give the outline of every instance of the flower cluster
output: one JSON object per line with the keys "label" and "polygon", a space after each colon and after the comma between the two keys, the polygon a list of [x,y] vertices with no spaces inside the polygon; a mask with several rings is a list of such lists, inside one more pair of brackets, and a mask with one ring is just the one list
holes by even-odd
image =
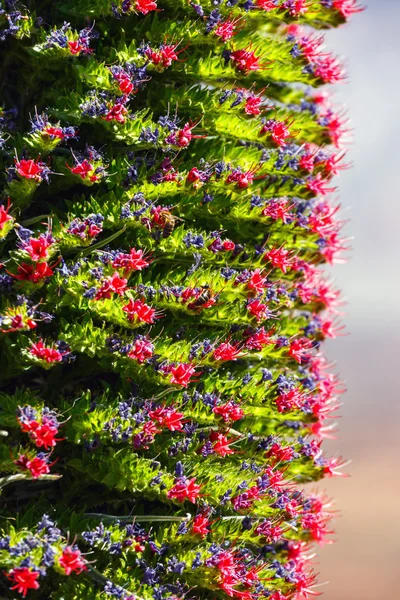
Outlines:
{"label": "flower cluster", "polygon": [[39,365],[46,369],[50,368],[57,363],[66,363],[74,360],[74,356],[71,352],[69,345],[61,340],[58,341],[54,344],[46,344],[41,338],[37,341],[32,343],[30,347],[23,351],[24,356],[31,362]]}
{"label": "flower cluster", "polygon": [[85,185],[90,186],[100,181],[107,176],[106,168],[104,165],[104,161],[102,156],[94,147],[86,147],[85,151],[80,154],[74,154],[72,150],[73,166],[66,163],[66,165],[70,172]]}
{"label": "flower cluster", "polygon": [[61,531],[48,515],[44,514],[40,522],[30,531],[22,530],[0,539],[0,554],[2,562],[7,565],[6,577],[9,581],[10,589],[25,597],[30,590],[39,590],[41,579],[46,577],[51,569],[65,576],[78,575],[87,570],[87,563],[78,547],[74,544],[70,545]]}
{"label": "flower cluster", "polygon": [[73,31],[69,23],[65,21],[61,28],[54,28],[47,36],[44,46],[44,48],[61,50],[68,56],[79,56],[92,54],[93,50],[89,47],[92,40],[98,38],[98,33],[91,28],[85,28],[78,32]]}

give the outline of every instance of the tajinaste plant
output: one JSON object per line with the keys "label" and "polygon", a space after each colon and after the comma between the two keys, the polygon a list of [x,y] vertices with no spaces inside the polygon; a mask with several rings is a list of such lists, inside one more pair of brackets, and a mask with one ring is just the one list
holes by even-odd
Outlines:
{"label": "tajinaste plant", "polygon": [[323,456],[320,442],[334,431],[332,420],[343,387],[322,354],[321,341],[340,335],[339,294],[323,273],[323,264],[338,262],[348,243],[340,235],[342,224],[333,197],[335,176],[347,166],[343,146],[347,133],[346,116],[319,87],[344,80],[341,62],[324,49],[322,30],[340,25],[362,8],[354,0],[40,0],[7,0],[0,2],[0,157],[1,187],[0,210],[1,478],[0,597],[64,600],[299,599],[317,595],[311,545],[329,541],[331,513],[330,501],[303,485],[342,472],[343,459]]}

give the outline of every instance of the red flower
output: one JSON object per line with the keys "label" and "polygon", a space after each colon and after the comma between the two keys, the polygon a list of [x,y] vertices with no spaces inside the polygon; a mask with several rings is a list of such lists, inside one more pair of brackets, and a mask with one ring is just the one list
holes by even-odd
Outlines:
{"label": "red flower", "polygon": [[164,425],[171,431],[180,431],[183,429],[183,425],[181,421],[184,417],[183,413],[181,413],[171,410],[173,411],[167,411],[167,413],[164,420]]}
{"label": "red flower", "polygon": [[288,597],[283,595],[279,590],[276,590],[270,597],[269,595],[269,600],[288,600]]}
{"label": "red flower", "polygon": [[192,524],[191,533],[194,535],[199,535],[203,537],[207,536],[210,531],[208,528],[211,524],[207,517],[201,514],[195,516]]}
{"label": "red flower", "polygon": [[292,447],[283,447],[278,443],[274,443],[268,451],[265,457],[274,457],[276,460],[274,464],[285,461],[289,461],[293,457],[294,451]]}
{"label": "red flower", "polygon": [[261,269],[256,269],[252,274],[247,284],[248,289],[254,292],[258,293],[262,293],[264,290],[266,283],[267,279],[266,277],[262,277],[260,270]]}
{"label": "red flower", "polygon": [[331,519],[330,515],[324,519],[319,518],[317,515],[311,514],[306,514],[302,519],[301,523],[301,527],[309,532],[313,540],[317,542],[322,545],[326,542],[325,537],[330,534],[335,533],[327,528],[327,522]]}
{"label": "red flower", "polygon": [[240,351],[237,346],[238,345],[233,345],[228,342],[226,343],[221,343],[215,350],[213,354],[213,359],[217,361],[225,361],[236,360],[236,359],[240,353]]}
{"label": "red flower", "polygon": [[291,137],[291,133],[285,122],[273,120],[269,120],[263,126],[260,132],[260,136],[270,132],[271,137],[275,144],[281,147],[285,145],[287,138]]}
{"label": "red flower", "polygon": [[222,418],[224,422],[234,421],[238,421],[244,417],[244,413],[242,409],[237,405],[230,401],[226,404],[217,406],[213,408],[213,413],[218,415]]}
{"label": "red flower", "polygon": [[281,539],[282,535],[282,530],[279,526],[274,526],[270,520],[267,520],[261,524],[257,527],[255,531],[256,535],[260,536],[266,539],[267,543],[272,543],[270,542],[276,543]]}
{"label": "red flower", "polygon": [[52,447],[56,446],[57,441],[61,441],[55,437],[57,435],[58,431],[56,427],[52,426],[48,423],[44,423],[38,426],[35,430],[31,432],[31,437],[34,441],[37,447],[44,447],[47,451]]}
{"label": "red flower", "polygon": [[299,161],[299,165],[302,169],[311,173],[313,173],[312,172],[314,168],[315,156],[312,154],[306,153],[301,157]]}
{"label": "red flower", "polygon": [[236,18],[238,19],[229,20],[219,23],[214,31],[215,35],[221,38],[223,42],[226,42],[232,38],[235,34],[235,29],[241,18]]}
{"label": "red flower", "polygon": [[33,571],[29,568],[25,567],[18,567],[13,569],[6,574],[7,578],[14,584],[11,588],[11,590],[17,590],[18,593],[20,593],[25,597],[28,590],[32,589],[36,590],[40,587],[37,580],[39,577],[39,572]]}
{"label": "red flower", "polygon": [[25,160],[23,159],[19,161],[15,159],[16,170],[19,175],[24,178],[29,179],[33,179],[40,182],[42,178],[41,175],[44,169],[43,163],[36,161],[32,159]]}
{"label": "red flower", "polygon": [[278,200],[271,200],[269,204],[262,210],[262,215],[272,218],[273,220],[277,220],[281,219],[283,223],[287,224],[291,218],[291,213],[289,212],[293,205],[283,198]]}
{"label": "red flower", "polygon": [[125,117],[128,112],[126,107],[120,102],[110,107],[106,115],[102,118],[107,121],[115,120],[117,122],[122,124],[125,123]]}
{"label": "red flower", "polygon": [[323,467],[324,474],[329,477],[337,476],[342,477],[348,477],[348,474],[343,473],[337,469],[341,469],[348,464],[341,457],[337,458],[333,457],[326,462]]}
{"label": "red flower", "polygon": [[155,318],[157,318],[155,315],[156,311],[152,308],[140,300],[136,300],[130,299],[128,303],[124,306],[123,306],[122,310],[127,313],[129,321],[133,321],[136,316],[138,321],[143,322],[150,324],[154,323]]}
{"label": "red flower", "polygon": [[208,136],[195,135],[191,132],[197,123],[194,123],[190,121],[184,125],[184,127],[166,138],[165,142],[171,144],[176,145],[182,148],[186,148],[190,143],[192,139],[202,139]]}
{"label": "red flower", "polygon": [[37,327],[37,323],[31,319],[27,318],[21,314],[15,314],[10,321],[10,327],[6,330],[0,330],[6,332],[12,332],[17,331],[20,329],[28,328],[29,329],[34,329]]}
{"label": "red flower", "polygon": [[312,342],[307,339],[296,339],[291,342],[289,348],[288,352],[289,356],[293,358],[300,364],[308,359],[309,355],[309,351],[312,347]]}
{"label": "red flower", "polygon": [[233,440],[229,440],[224,434],[216,432],[212,432],[210,436],[210,440],[215,443],[213,443],[213,451],[218,454],[222,457],[229,455],[234,454],[234,451],[229,447]]}
{"label": "red flower", "polygon": [[308,10],[306,3],[307,0],[287,0],[283,6],[289,10],[290,15],[295,17],[300,16],[306,13]]}
{"label": "red flower", "polygon": [[12,218],[8,213],[9,210],[11,205],[9,200],[7,207],[5,209],[4,205],[0,205],[0,231],[2,230],[4,226],[8,221],[12,220]]}
{"label": "red flower", "polygon": [[30,258],[34,261],[38,261],[44,259],[48,257],[48,248],[51,247],[52,243],[46,236],[40,235],[39,239],[31,238],[27,243],[23,245],[23,250],[29,254]]}
{"label": "red flower", "polygon": [[61,567],[65,570],[65,574],[69,575],[74,572],[78,574],[82,572],[88,570],[84,560],[82,558],[81,553],[79,549],[74,550],[72,546],[67,546],[63,551],[62,555],[59,559],[59,563]]}
{"label": "red flower", "polygon": [[321,79],[325,83],[334,83],[338,82],[343,81],[345,75],[344,74],[343,68],[338,59],[329,55],[325,55],[325,56],[318,58],[314,65],[314,74]]}
{"label": "red flower", "polygon": [[62,140],[66,137],[63,131],[63,129],[59,127],[48,126],[43,130],[43,134],[44,133],[55,138]]}
{"label": "red flower", "polygon": [[37,343],[33,343],[29,350],[32,355],[40,359],[45,361],[50,364],[62,361],[62,354],[56,348],[50,347],[46,347],[43,342],[43,340],[39,340]]}
{"label": "red flower", "polygon": [[157,10],[157,5],[155,1],[151,0],[136,0],[135,9],[139,12],[144,15],[148,14],[149,12]]}
{"label": "red flower", "polygon": [[181,363],[171,369],[171,375],[170,382],[173,384],[179,385],[186,388],[191,381],[190,379],[195,372],[196,371],[192,364],[188,363]]}
{"label": "red flower", "polygon": [[265,331],[264,326],[255,333],[249,337],[246,341],[246,348],[250,350],[261,350],[267,345],[272,343],[271,337],[271,333]]}
{"label": "red flower", "polygon": [[195,503],[199,494],[201,487],[200,485],[195,484],[196,478],[193,478],[189,480],[185,479],[181,479],[177,481],[173,487],[167,492],[167,497],[171,499],[175,499],[181,502],[185,501],[186,499],[193,503]]}
{"label": "red flower", "polygon": [[340,12],[344,18],[350,17],[352,15],[363,11],[364,7],[360,6],[357,2],[357,0],[333,0],[333,8]]}
{"label": "red flower", "polygon": [[79,163],[74,167],[70,167],[67,163],[67,166],[73,174],[79,175],[83,179],[89,178],[90,181],[95,181],[98,179],[98,175],[93,174],[89,176],[90,173],[93,173],[94,169],[93,165],[85,158],[81,163]]}
{"label": "red flower", "polygon": [[283,472],[282,472],[278,470],[274,470],[269,466],[265,469],[265,473],[269,480],[270,487],[276,490],[286,485],[287,481],[286,483],[283,478],[284,476]]}
{"label": "red flower", "polygon": [[275,0],[256,0],[256,7],[262,9],[266,11],[270,11],[276,9],[277,7],[275,3]]}
{"label": "red flower", "polygon": [[170,67],[171,66],[173,61],[177,61],[179,53],[183,51],[183,49],[181,50],[177,53],[176,50],[177,46],[169,45],[164,45],[161,49],[160,53],[162,66],[166,68]]}
{"label": "red flower", "polygon": [[121,253],[113,261],[112,265],[114,269],[123,268],[124,270],[124,274],[134,271],[140,271],[151,263],[144,258],[142,249],[137,250],[132,248],[129,254],[125,254]]}
{"label": "red flower", "polygon": [[18,265],[17,272],[19,274],[12,274],[17,279],[23,281],[30,281],[34,283],[38,283],[42,279],[52,276],[53,272],[49,265],[45,262],[39,262],[41,263],[33,264],[21,263],[21,265]]}
{"label": "red flower", "polygon": [[251,96],[246,99],[246,102],[244,108],[245,113],[249,115],[258,115],[261,113],[260,106],[262,102],[261,98],[257,96]]}
{"label": "red flower", "polygon": [[154,347],[152,343],[146,338],[138,338],[133,345],[133,349],[128,353],[128,357],[136,360],[140,363],[142,363],[153,355]]}
{"label": "red flower", "polygon": [[78,40],[74,40],[72,41],[68,41],[68,46],[70,51],[72,55],[80,55],[78,54],[83,53],[87,54],[92,52],[91,50],[84,45]]}
{"label": "red flower", "polygon": [[346,170],[352,165],[346,164],[340,164],[343,159],[345,155],[345,152],[342,152],[337,155],[331,155],[327,160],[319,162],[316,164],[323,166],[324,170],[328,175],[332,175],[337,176],[339,175],[341,170]]}
{"label": "red flower", "polygon": [[259,321],[267,317],[268,312],[268,308],[266,304],[263,304],[260,300],[256,299],[248,303],[247,308],[247,309],[252,315],[256,317],[257,321]]}
{"label": "red flower", "polygon": [[323,177],[322,173],[318,173],[315,177],[309,177],[306,184],[307,189],[315,195],[320,195],[324,196],[336,190],[336,188],[332,187],[327,187],[326,182]]}
{"label": "red flower", "polygon": [[38,455],[31,460],[25,455],[20,455],[15,462],[17,466],[24,470],[29,470],[31,475],[33,479],[37,479],[46,474],[50,472],[50,465],[48,464],[47,457]]}
{"label": "red flower", "polygon": [[286,392],[282,392],[276,399],[277,410],[281,413],[292,410],[296,408],[300,408],[304,400],[304,396],[302,394],[299,389],[295,388]]}
{"label": "red flower", "polygon": [[270,261],[274,267],[279,268],[285,274],[290,266],[291,266],[293,257],[292,253],[282,247],[278,248],[273,248],[264,254],[264,260]]}
{"label": "red flower", "polygon": [[134,85],[131,80],[129,76],[126,72],[122,72],[124,73],[119,73],[113,74],[114,78],[118,81],[119,88],[123,94],[128,95],[134,90]]}
{"label": "red flower", "polygon": [[259,62],[259,57],[256,56],[254,52],[248,49],[242,49],[232,52],[230,56],[231,60],[235,63],[237,70],[242,72],[247,73],[251,71],[257,71],[261,69],[261,66]]}
{"label": "red flower", "polygon": [[166,427],[171,431],[181,431],[183,428],[182,420],[184,416],[183,414],[171,409],[161,407],[161,408],[149,412],[149,417],[152,419],[157,421],[161,426]]}
{"label": "red flower", "polygon": [[229,240],[224,240],[222,243],[222,245],[225,251],[231,251],[235,249],[235,244],[233,241]]}
{"label": "red flower", "polygon": [[111,276],[106,278],[97,292],[94,299],[96,300],[103,299],[110,299],[113,292],[119,295],[123,295],[127,288],[127,281],[125,278],[121,278],[119,274],[116,272]]}

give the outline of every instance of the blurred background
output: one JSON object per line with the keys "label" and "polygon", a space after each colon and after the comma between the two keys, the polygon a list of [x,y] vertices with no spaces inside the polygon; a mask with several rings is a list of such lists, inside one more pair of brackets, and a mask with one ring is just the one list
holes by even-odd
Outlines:
{"label": "blurred background", "polygon": [[320,549],[318,570],[320,582],[329,581],[329,585],[315,589],[324,592],[323,600],[396,600],[399,596],[398,580],[400,543],[400,520],[397,514],[400,503],[400,384],[400,307],[399,303],[400,283],[400,150],[400,68],[400,0],[368,0],[368,10],[352,18],[350,24],[326,35],[326,43],[329,50],[344,56],[349,78],[347,83],[336,87],[335,99],[346,104],[354,135],[345,162],[353,161],[353,169],[343,172],[338,180],[343,218],[352,220],[346,225],[345,234],[354,237],[348,264],[334,266],[334,278],[346,301],[344,320],[349,335],[333,340],[327,347],[328,357],[337,363],[337,368],[347,387],[339,423],[340,431],[338,440],[324,443],[326,453],[340,455],[353,460],[345,470],[352,474],[350,479],[336,478],[322,483],[342,514],[335,522],[336,544]]}

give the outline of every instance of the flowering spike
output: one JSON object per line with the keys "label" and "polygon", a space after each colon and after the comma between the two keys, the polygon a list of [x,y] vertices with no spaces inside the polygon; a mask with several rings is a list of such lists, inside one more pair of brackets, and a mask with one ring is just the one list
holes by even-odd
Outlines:
{"label": "flowering spike", "polygon": [[324,455],[323,440],[333,438],[343,385],[323,355],[323,340],[343,335],[340,295],[324,274],[324,265],[345,261],[350,242],[342,236],[344,222],[332,197],[340,171],[349,167],[343,150],[349,127],[346,113],[336,107],[322,86],[344,79],[342,64],[325,48],[322,30],[337,26],[362,9],[356,0],[62,0],[58,2],[9,0],[0,4],[0,47],[6,68],[0,70],[0,169],[5,183],[0,208],[0,316],[0,342],[2,347],[0,434],[1,479],[0,586],[7,597],[142,600],[215,599],[226,600],[294,600],[319,594],[311,568],[315,545],[331,544],[333,512],[329,501],[307,490],[305,483],[347,473],[343,459]]}

